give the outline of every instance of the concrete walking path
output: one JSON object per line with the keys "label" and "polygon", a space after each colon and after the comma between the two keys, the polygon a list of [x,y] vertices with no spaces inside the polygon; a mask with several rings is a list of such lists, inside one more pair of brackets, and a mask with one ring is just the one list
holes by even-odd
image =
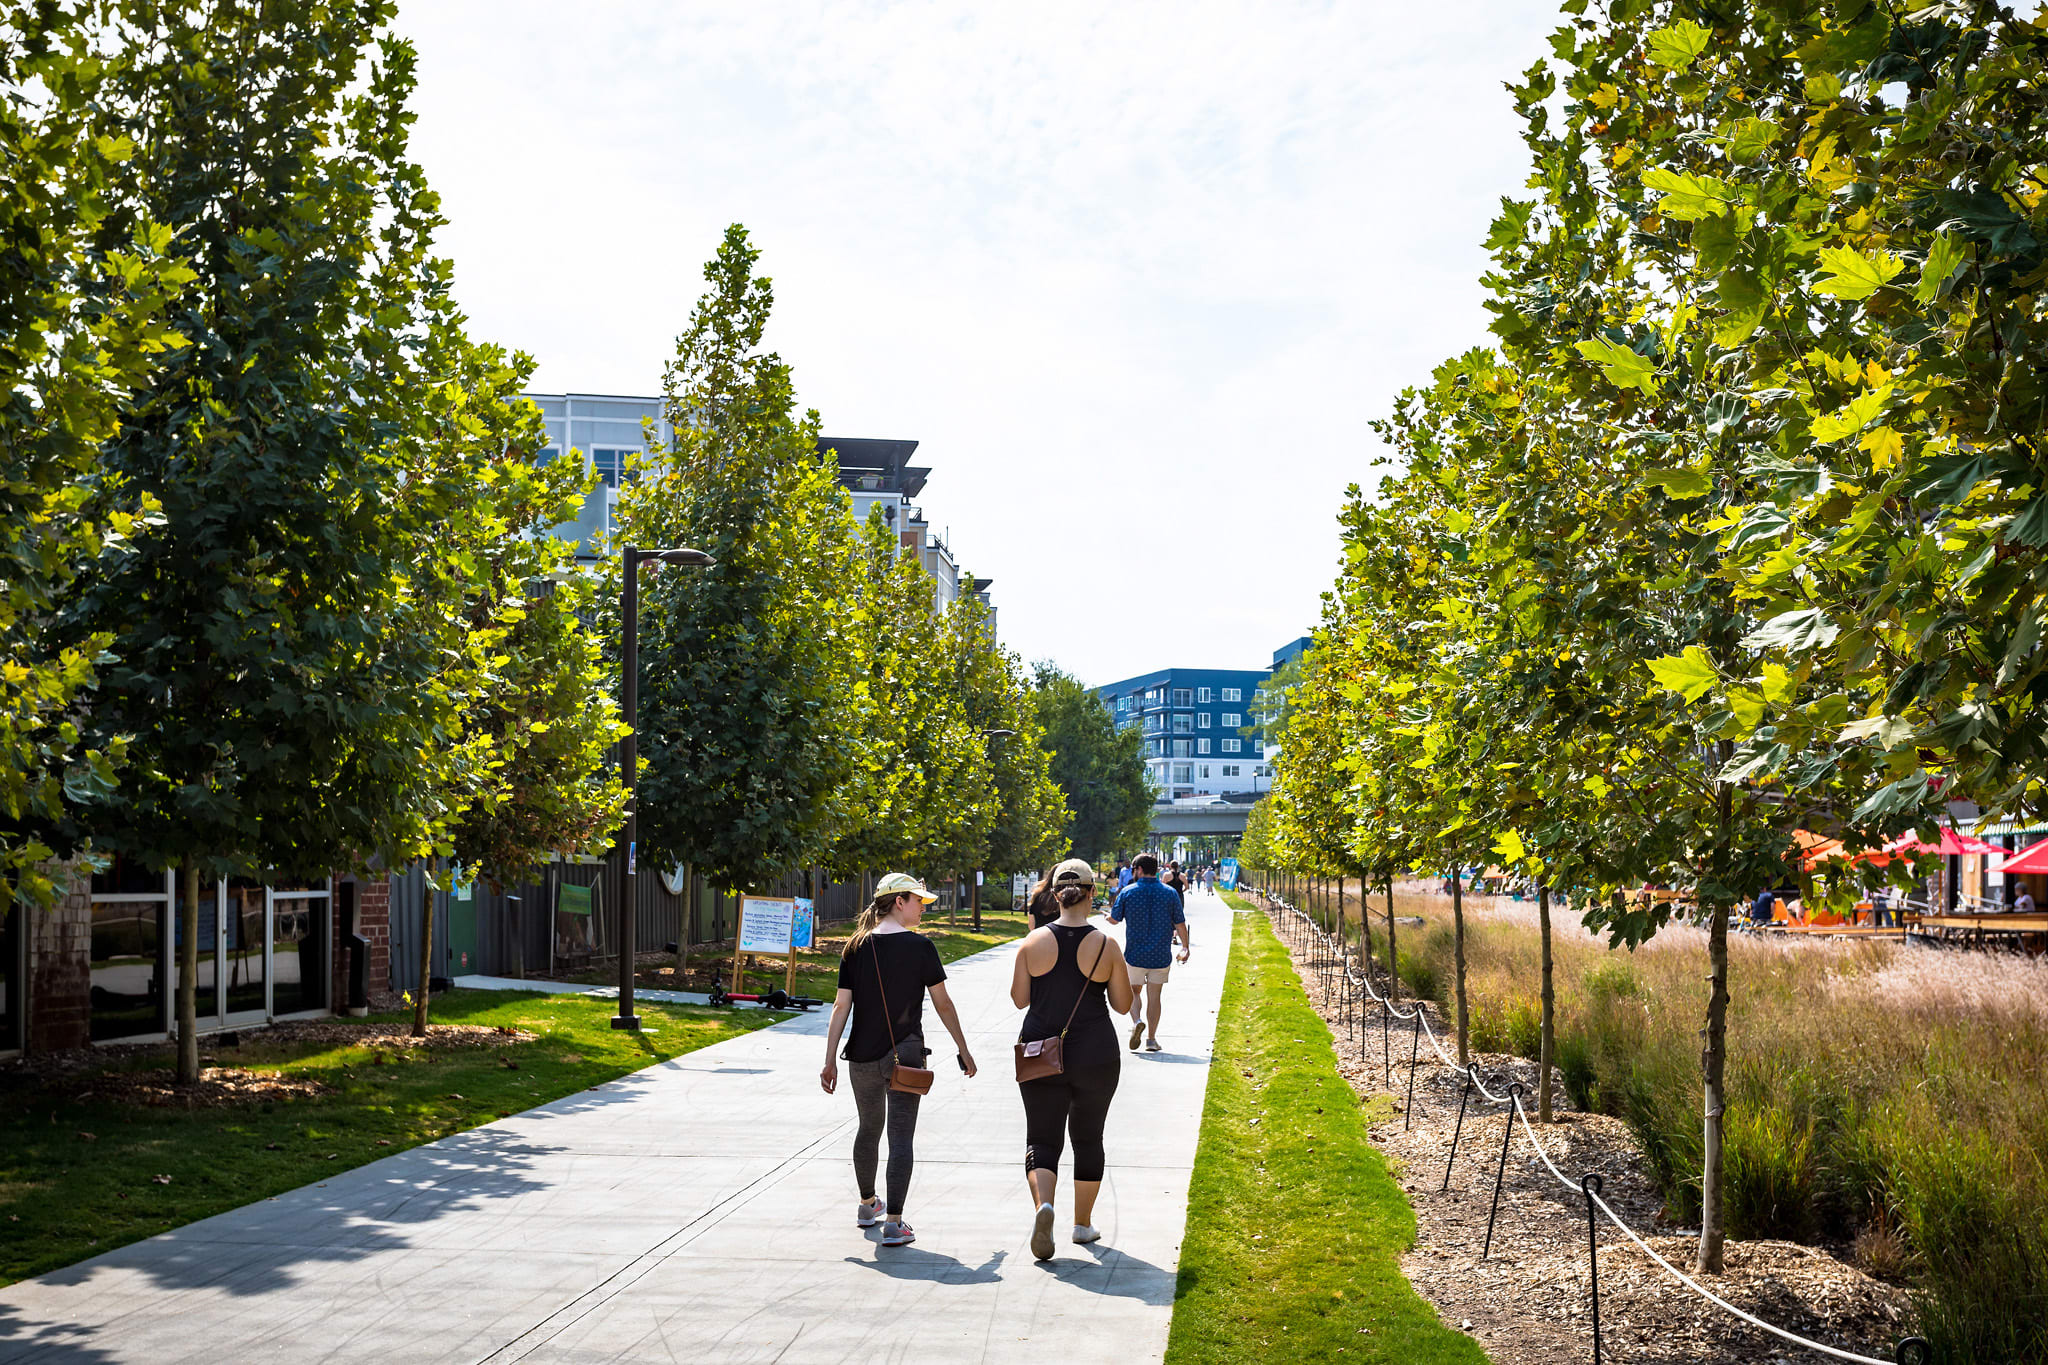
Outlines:
{"label": "concrete walking path", "polygon": [[1036,1264],[1027,1250],[1031,1205],[1022,1182],[1023,1115],[1010,1064],[1019,1015],[1007,998],[1013,946],[950,964],[951,988],[982,1072],[962,1077],[941,1026],[926,1008],[938,1080],[921,1111],[909,1216],[917,1244],[887,1249],[854,1225],[853,1104],[842,1066],[839,1095],[819,1091],[824,1011],[724,1042],[538,1108],[0,1290],[0,1361],[70,1365],[362,1361],[1007,1362],[1137,1365],[1163,1355],[1232,917],[1218,897],[1189,896],[1194,955],[1168,986],[1159,1054],[1128,1053],[1108,1129],[1109,1168],[1095,1219],[1104,1241],[1085,1248],[1069,1243],[1071,1151],[1062,1163],[1056,1259]]}

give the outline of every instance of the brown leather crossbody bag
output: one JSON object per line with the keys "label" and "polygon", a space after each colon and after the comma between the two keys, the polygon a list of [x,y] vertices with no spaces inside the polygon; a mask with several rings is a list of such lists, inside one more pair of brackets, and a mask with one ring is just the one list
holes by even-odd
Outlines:
{"label": "brown leather crossbody bag", "polygon": [[1020,1083],[1064,1073],[1063,1042],[1089,986],[1093,983],[1092,972],[1106,952],[1107,938],[1103,936],[1103,948],[1099,950],[1094,964],[1084,975],[1084,981],[1067,1021],[1058,1035],[1045,1039],[1019,1042],[1014,1045],[1016,1078]]}
{"label": "brown leather crossbody bag", "polygon": [[871,937],[869,943],[887,1027],[890,1035],[892,1068],[889,1081],[889,1089],[906,1094],[924,1095],[928,1093],[935,1079],[935,1074],[931,1069],[905,1066],[895,1052],[897,1045],[893,1032],[893,1017],[888,1004],[879,963],[879,949]]}

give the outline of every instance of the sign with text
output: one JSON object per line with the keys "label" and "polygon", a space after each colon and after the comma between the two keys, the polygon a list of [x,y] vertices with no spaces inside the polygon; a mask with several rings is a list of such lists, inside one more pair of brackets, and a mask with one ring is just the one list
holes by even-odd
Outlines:
{"label": "sign with text", "polygon": [[794,911],[791,945],[794,950],[815,947],[815,923],[814,904],[811,899],[799,897],[793,901]]}
{"label": "sign with text", "polygon": [[1218,883],[1224,889],[1234,890],[1238,883],[1240,867],[1237,858],[1223,858],[1220,863]]}
{"label": "sign with text", "polygon": [[796,903],[791,899],[743,897],[737,943],[738,952],[785,955],[791,953]]}

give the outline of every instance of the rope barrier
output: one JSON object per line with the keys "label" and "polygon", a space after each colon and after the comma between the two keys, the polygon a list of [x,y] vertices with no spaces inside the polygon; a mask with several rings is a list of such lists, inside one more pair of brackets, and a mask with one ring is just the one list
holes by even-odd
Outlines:
{"label": "rope barrier", "polygon": [[[1488,1255],[1514,1123],[1517,1118],[1542,1164],[1564,1189],[1587,1200],[1595,1363],[1601,1360],[1594,1209],[1600,1212],[1662,1270],[1714,1306],[1786,1342],[1856,1365],[1901,1365],[1909,1360],[1926,1365],[1933,1359],[1926,1340],[1910,1336],[1899,1341],[1894,1359],[1889,1361],[1806,1339],[1735,1306],[1706,1288],[1658,1253],[1602,1199],[1602,1176],[1587,1172],[1578,1183],[1567,1178],[1556,1166],[1532,1127],[1521,1099],[1524,1088],[1519,1082],[1510,1082],[1505,1095],[1495,1095],[1481,1082],[1476,1064],[1459,1065],[1442,1047],[1420,1000],[1406,1013],[1375,988],[1369,972],[1356,970],[1349,950],[1338,944],[1343,975],[1349,989],[1356,989],[1381,1006],[1383,1016],[1414,1022],[1418,1038],[1425,1033],[1442,1066],[1463,1076],[1469,1089],[1461,1087],[1458,1128],[1461,1133],[1466,1100],[1472,1089],[1491,1104],[1512,1106],[1512,1115],[1503,1131],[1502,1151],[1481,1259]],[[1334,937],[1313,917],[1278,897],[1266,897],[1268,903],[1292,915],[1297,933],[1312,929],[1322,951],[1331,948]],[[1407,1108],[1412,1115],[1416,1047],[1412,1045]],[[1458,1141],[1455,1134],[1442,1186],[1447,1190]]]}

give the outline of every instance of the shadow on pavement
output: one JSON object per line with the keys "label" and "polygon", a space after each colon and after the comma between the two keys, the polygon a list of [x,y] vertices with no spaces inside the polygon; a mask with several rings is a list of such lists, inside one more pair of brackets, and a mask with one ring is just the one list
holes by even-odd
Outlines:
{"label": "shadow on pavement", "polygon": [[50,1365],[110,1365],[116,1358],[89,1343],[93,1329],[66,1322],[51,1322],[28,1317],[11,1306],[0,1304],[0,1360],[46,1362]]}
{"label": "shadow on pavement", "polygon": [[1103,1295],[1131,1298],[1155,1306],[1171,1306],[1175,1296],[1176,1273],[1100,1243],[1093,1243],[1084,1248],[1094,1261],[1057,1258],[1033,1264],[1061,1280]]}
{"label": "shadow on pavement", "polygon": [[914,1247],[880,1249],[873,1260],[852,1256],[843,1258],[847,1264],[877,1271],[894,1279],[952,1284],[994,1283],[1001,1280],[1000,1269],[1008,1253],[1000,1250],[980,1265],[971,1267],[956,1258],[939,1253],[920,1250]]}

